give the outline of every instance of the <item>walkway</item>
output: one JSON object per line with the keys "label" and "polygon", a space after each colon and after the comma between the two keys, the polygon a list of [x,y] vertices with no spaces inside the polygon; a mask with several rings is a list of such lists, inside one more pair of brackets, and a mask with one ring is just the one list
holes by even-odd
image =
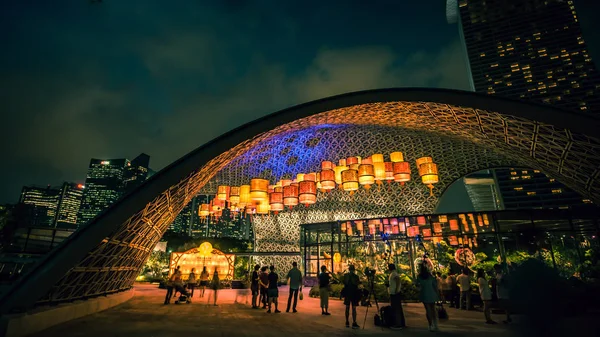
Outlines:
{"label": "walkway", "polygon": [[[344,307],[340,300],[330,300],[331,316],[320,316],[319,300],[307,296],[308,290],[305,290],[304,300],[299,302],[298,313],[285,313],[286,291],[280,290],[280,314],[268,314],[263,310],[254,310],[250,308],[247,290],[220,290],[219,295],[219,306],[208,305],[209,293],[208,289],[204,299],[199,299],[196,292],[193,304],[163,305],[165,290],[158,289],[156,285],[139,284],[135,287],[136,295],[133,299],[117,307],[54,327],[34,335],[36,337],[62,336],[67,337],[94,337],[121,336],[125,337],[200,336],[204,337],[217,336],[280,337],[303,336],[351,336],[355,335],[376,336],[390,336],[396,334],[407,336],[430,336],[435,333],[428,332],[423,307],[419,304],[409,304],[405,306],[408,328],[401,331],[392,331],[374,326],[373,321],[375,306],[369,309],[365,329],[353,330],[344,327]],[[514,336],[519,323],[508,326],[502,324],[494,325],[483,324],[483,314],[478,312],[468,312],[449,309],[450,320],[440,323],[441,332],[437,335],[452,336],[484,336],[489,337]],[[358,311],[361,327],[364,320],[366,307],[360,307]],[[494,319],[501,320],[501,316]]]}

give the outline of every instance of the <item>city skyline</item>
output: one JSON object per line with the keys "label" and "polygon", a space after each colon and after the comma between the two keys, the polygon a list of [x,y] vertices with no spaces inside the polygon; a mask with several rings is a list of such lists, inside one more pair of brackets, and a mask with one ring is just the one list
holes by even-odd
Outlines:
{"label": "city skyline", "polygon": [[[310,14],[290,3],[269,10],[243,2],[214,7],[142,5],[136,1],[126,4],[107,1],[92,7],[84,1],[73,1],[68,5],[57,6],[41,3],[37,5],[52,13],[34,28],[28,27],[27,20],[37,20],[38,11],[15,3],[2,14],[8,16],[2,22],[12,34],[8,44],[13,52],[2,55],[3,93],[6,97],[8,131],[3,142],[12,146],[6,157],[8,165],[2,166],[0,203],[15,202],[23,184],[55,185],[62,181],[83,182],[85,163],[90,157],[125,157],[131,153],[147,151],[159,169],[192,149],[241,124],[282,108],[343,92],[384,87],[417,86],[469,89],[457,31],[446,24],[444,3],[433,9],[424,4],[396,4],[381,2],[371,8],[357,3],[338,6],[328,4],[315,6]],[[594,60],[598,61],[598,38],[589,33],[599,25],[589,18],[598,5],[590,1],[575,1],[583,26],[583,34]],[[421,34],[412,34],[414,27],[423,27]],[[81,24],[76,35],[70,24]],[[171,27],[158,34],[153,32],[160,27]],[[33,47],[25,42],[32,39],[39,43]],[[46,28],[49,36],[42,34]]]}

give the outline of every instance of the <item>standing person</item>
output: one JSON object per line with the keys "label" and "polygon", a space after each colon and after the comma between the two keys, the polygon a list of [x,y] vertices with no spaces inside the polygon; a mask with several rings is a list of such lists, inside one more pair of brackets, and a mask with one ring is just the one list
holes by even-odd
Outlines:
{"label": "standing person", "polygon": [[255,266],[251,276],[251,281],[252,303],[252,309],[256,309],[260,308],[258,301],[259,289],[259,273],[260,265],[255,265]]}
{"label": "standing person", "polygon": [[444,303],[448,302],[452,303],[450,302],[451,296],[451,284],[448,283],[448,276],[444,275],[443,275],[441,279],[442,285],[442,300]]}
{"label": "standing person", "polygon": [[491,308],[492,294],[487,280],[485,276],[485,273],[483,269],[478,269],[477,275],[477,279],[478,283],[480,296],[482,301],[484,305],[484,314],[487,324],[496,324],[496,322],[491,319]]}
{"label": "standing person", "polygon": [[356,321],[357,315],[356,307],[358,306],[361,297],[361,293],[359,288],[360,280],[358,276],[355,272],[355,265],[349,265],[349,272],[344,275],[343,283],[344,287],[342,291],[342,294],[344,298],[344,303],[346,307],[345,311],[345,315],[346,321],[345,323],[346,327],[350,327],[349,318],[350,306],[352,306],[352,315],[353,321],[352,328],[358,330],[359,326]]}
{"label": "standing person", "polygon": [[213,289],[214,293],[214,306],[217,306],[217,300],[218,290],[220,287],[220,281],[217,269],[215,268],[211,282],[211,288]]}
{"label": "standing person", "polygon": [[164,304],[170,304],[170,299],[172,298],[173,294],[174,287],[178,277],[179,277],[179,267],[177,267],[177,268],[174,272],[169,279],[166,284],[167,291],[165,299]]}
{"label": "standing person", "polygon": [[446,280],[447,287],[450,289],[450,307],[453,307],[458,309],[460,308],[460,304],[459,299],[460,293],[456,280],[456,276],[452,271],[448,276]]}
{"label": "standing person", "polygon": [[457,278],[457,282],[460,288],[459,309],[463,309],[462,308],[463,299],[466,303],[466,310],[470,310],[471,306],[471,289],[469,272],[469,268],[464,268],[462,274]]}
{"label": "standing person", "polygon": [[506,314],[506,319],[502,322],[505,324],[512,322],[510,314],[509,306],[510,302],[509,289],[509,284],[506,276],[501,265],[497,263],[494,267],[496,274],[496,287],[498,300],[500,308],[504,310]]}
{"label": "standing person", "polygon": [[196,279],[195,268],[192,268],[187,281],[187,285],[190,295],[190,297],[193,297],[194,293],[194,291],[197,281]]}
{"label": "standing person", "polygon": [[200,284],[201,290],[200,297],[204,297],[205,291],[205,290],[208,285],[209,274],[205,266],[204,266],[202,271],[200,275]]}
{"label": "standing person", "polygon": [[259,276],[260,294],[260,300],[263,304],[262,308],[265,309],[267,306],[267,302],[268,298],[267,293],[269,283],[267,271],[268,268],[265,266],[261,268],[261,272]]}
{"label": "standing person", "polygon": [[275,268],[272,264],[270,267],[270,272],[268,275],[268,287],[267,291],[268,299],[268,308],[267,313],[271,313],[271,308],[273,302],[275,306],[275,313],[279,313],[282,312],[278,310],[278,283],[279,279],[278,275],[275,271]]}
{"label": "standing person", "polygon": [[330,287],[330,283],[331,275],[327,272],[327,268],[324,264],[321,267],[321,272],[318,277],[319,281],[319,290],[320,304],[322,311],[322,315],[331,315],[328,311],[328,303]]}
{"label": "standing person", "polygon": [[441,272],[436,272],[435,277],[436,275],[436,280],[438,287],[438,293],[441,300],[443,300],[443,288],[442,290],[443,284],[442,276]]}
{"label": "standing person", "polygon": [[402,305],[401,290],[401,284],[400,277],[396,269],[395,264],[388,264],[388,270],[390,271],[389,280],[389,285],[388,289],[390,296],[390,302],[391,306],[394,311],[395,323],[389,328],[396,329],[401,329],[405,327],[405,317],[403,311]]}
{"label": "standing person", "polygon": [[292,298],[293,296],[293,313],[297,312],[296,308],[297,304],[299,290],[300,292],[302,288],[302,275],[300,271],[297,267],[297,263],[293,261],[292,265],[292,269],[288,273],[286,277],[286,283],[289,279],[289,295],[288,299],[286,312],[289,312],[291,306]]}
{"label": "standing person", "polygon": [[429,331],[439,331],[437,312],[434,304],[439,300],[437,283],[436,279],[429,271],[428,266],[422,263],[417,279],[417,283],[419,287],[419,299],[424,305],[426,311],[426,315],[429,325]]}

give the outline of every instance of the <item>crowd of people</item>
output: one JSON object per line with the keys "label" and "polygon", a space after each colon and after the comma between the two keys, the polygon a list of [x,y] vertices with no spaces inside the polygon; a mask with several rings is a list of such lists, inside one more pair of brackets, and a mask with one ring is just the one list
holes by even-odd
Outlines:
{"label": "crowd of people", "polygon": [[[452,308],[471,310],[471,281],[470,270],[465,268],[460,275],[433,273],[427,263],[422,263],[419,268],[416,284],[419,290],[419,301],[423,303],[430,331],[439,331],[437,304],[449,303]],[[295,261],[285,277],[281,279],[274,266],[264,266],[256,265],[251,275],[250,285],[252,296],[252,309],[266,309],[266,313],[279,313],[279,283],[289,283],[289,291],[286,312],[297,312],[298,297],[302,298],[303,277]],[[504,323],[511,322],[509,303],[508,281],[501,265],[497,264],[494,268],[496,274],[491,288],[483,269],[479,269],[476,277],[486,323],[497,324],[491,318],[492,301],[497,301],[498,307],[504,309],[506,316]],[[217,306],[217,297],[220,281],[216,268],[211,279],[205,266],[198,278],[194,268],[185,283],[180,270],[178,266],[167,282],[167,292],[164,303],[168,305],[175,292],[185,297],[187,302],[191,303],[195,289],[199,288],[199,297],[204,297],[206,288],[212,289],[214,296],[213,305]],[[345,327],[358,329],[357,316],[357,307],[364,298],[365,286],[361,287],[361,281],[353,265],[348,265],[348,271],[339,282],[343,284],[342,295],[345,307]],[[392,313],[386,323],[391,329],[402,329],[407,326],[402,306],[401,278],[394,264],[388,264],[389,273],[388,288]],[[318,277],[321,314],[329,316],[329,295],[331,288],[332,275],[324,264]]]}

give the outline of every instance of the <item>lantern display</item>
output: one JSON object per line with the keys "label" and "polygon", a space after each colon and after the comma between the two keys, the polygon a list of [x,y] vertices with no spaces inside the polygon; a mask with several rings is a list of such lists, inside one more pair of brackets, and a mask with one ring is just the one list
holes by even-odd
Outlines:
{"label": "lantern display", "polygon": [[230,195],[229,199],[232,205],[237,207],[240,201],[240,187],[238,186],[232,186],[230,189]]}
{"label": "lantern display", "polygon": [[421,157],[416,160],[417,169],[418,168],[423,164],[428,163],[433,163],[433,158],[431,157]]}
{"label": "lantern display", "polygon": [[357,221],[355,222],[357,231],[361,231],[361,233],[364,229],[363,225],[363,221]]}
{"label": "lantern display", "polygon": [[298,183],[302,181],[304,181],[305,177],[305,174],[301,173],[298,173],[296,176],[296,182],[298,182]]}
{"label": "lantern display", "polygon": [[322,171],[321,170],[320,178],[321,188],[328,191],[334,190],[336,185],[335,176],[335,171],[331,170],[332,169],[327,169]]}
{"label": "lantern display", "polygon": [[212,209],[214,212],[218,212],[221,211],[224,205],[224,202],[218,199],[219,198],[214,198],[212,201]]}
{"label": "lantern display", "polygon": [[346,227],[347,227],[345,222],[343,223],[341,223],[341,228],[340,228],[342,232],[346,232]]}
{"label": "lantern display", "polygon": [[391,162],[403,162],[404,160],[403,153],[401,152],[394,152],[390,153],[390,158]]}
{"label": "lantern display", "polygon": [[437,222],[433,223],[434,234],[435,233],[442,233],[442,228],[441,223]]}
{"label": "lantern display", "polygon": [[375,235],[376,233],[376,226],[373,224],[368,224],[369,232],[370,235]]}
{"label": "lantern display", "polygon": [[439,219],[439,222],[443,223],[447,223],[448,221],[447,216],[445,215],[440,215],[438,219]]}
{"label": "lantern display", "polygon": [[316,183],[317,182],[309,180],[306,180],[299,182],[299,188],[298,186],[299,192],[299,202],[307,206],[316,203],[316,198],[317,194]]}
{"label": "lantern display", "polygon": [[333,162],[329,161],[322,161],[321,164],[321,170],[332,170],[334,169],[334,165]]}
{"label": "lantern display", "polygon": [[281,185],[282,187],[289,186],[292,182],[292,180],[290,179],[282,179],[281,181]]}
{"label": "lantern display", "polygon": [[252,201],[257,201],[259,202],[264,201],[268,201],[268,193],[269,181],[265,179],[255,178],[251,179],[250,188],[250,197]]}
{"label": "lantern display", "polygon": [[420,164],[419,169],[419,175],[421,176],[423,184],[427,185],[430,190],[430,195],[433,196],[433,184],[439,183],[437,164],[430,162]]}
{"label": "lantern display", "polygon": [[457,246],[459,243],[456,236],[450,236],[448,237],[449,243],[452,246]]}
{"label": "lantern display", "polygon": [[403,184],[404,184],[404,182],[410,181],[410,164],[407,162],[394,162],[393,165],[393,172],[394,180]]}
{"label": "lantern display", "polygon": [[342,185],[344,190],[347,191],[351,192],[351,193],[357,190],[358,190],[359,186],[358,179],[358,170],[348,169],[344,171],[342,171]]}
{"label": "lantern display", "polygon": [[371,185],[375,183],[375,179],[374,166],[371,164],[364,164],[366,160],[362,162],[364,163],[359,165],[358,170],[358,178],[360,185],[364,185],[365,189],[369,189]]}
{"label": "lantern display", "polygon": [[386,180],[386,163],[382,162],[373,162],[374,176],[375,181],[380,185],[381,181]]}
{"label": "lantern display", "polygon": [[208,204],[201,204],[199,210],[198,214],[202,217],[206,217],[209,216],[210,212],[209,209],[210,205]]}
{"label": "lantern display", "polygon": [[477,218],[477,222],[479,226],[479,227],[483,227],[484,223],[483,222],[483,217],[480,215],[478,215]]}
{"label": "lantern display", "polygon": [[450,230],[454,231],[458,231],[459,229],[458,220],[456,219],[450,219],[449,222]]}
{"label": "lantern display", "polygon": [[304,174],[303,182],[304,181],[311,181],[315,182],[317,181],[316,177],[316,173],[307,173],[309,174]]}
{"label": "lantern display", "polygon": [[384,162],[384,155],[382,154],[373,154],[370,158],[372,163],[377,163]]}
{"label": "lantern display", "polygon": [[359,157],[349,157],[348,159],[347,157],[346,164],[347,166],[356,165],[354,164],[358,165],[359,163]]}
{"label": "lantern display", "polygon": [[425,216],[418,216],[417,219],[417,224],[420,225],[424,225],[426,224],[426,220]]}
{"label": "lantern display", "polygon": [[341,254],[339,252],[335,252],[337,253],[334,253],[333,257],[333,261],[336,263],[340,263],[341,261]]}
{"label": "lantern display", "polygon": [[285,210],[284,209],[283,198],[283,194],[282,187],[276,186],[278,187],[275,187],[273,192],[269,194],[269,198],[270,210],[276,212]]}
{"label": "lantern display", "polygon": [[[386,180],[389,182],[394,179],[393,163],[391,162],[385,162],[384,165],[385,176],[385,180]],[[376,173],[376,179],[377,177],[377,171]]]}
{"label": "lantern display", "polygon": [[290,209],[294,206],[298,205],[298,185],[296,184],[291,184],[283,187],[283,191],[284,205],[289,207]]}
{"label": "lantern display", "polygon": [[397,234],[395,235],[399,234],[399,226],[397,223],[396,225],[392,225],[392,234]]}
{"label": "lantern display", "polygon": [[257,204],[256,209],[256,214],[264,215],[269,213],[270,207],[269,202],[266,200],[262,200]]}
{"label": "lantern display", "polygon": [[456,250],[455,255],[455,260],[458,264],[462,266],[467,267],[471,266],[475,261],[475,256],[471,249],[467,248],[460,248]]}
{"label": "lantern display", "polygon": [[403,233],[406,232],[406,226],[405,222],[399,222],[398,225],[399,231]]}
{"label": "lantern display", "polygon": [[203,242],[198,248],[198,254],[204,257],[210,256],[212,254],[213,248],[210,242]]}
{"label": "lantern display", "polygon": [[483,221],[485,226],[488,226],[490,223],[488,217],[488,215],[487,214],[483,214]]}
{"label": "lantern display", "polygon": [[422,231],[422,234],[423,236],[426,240],[431,238],[432,234],[431,231],[432,230],[428,228],[424,228]]}

